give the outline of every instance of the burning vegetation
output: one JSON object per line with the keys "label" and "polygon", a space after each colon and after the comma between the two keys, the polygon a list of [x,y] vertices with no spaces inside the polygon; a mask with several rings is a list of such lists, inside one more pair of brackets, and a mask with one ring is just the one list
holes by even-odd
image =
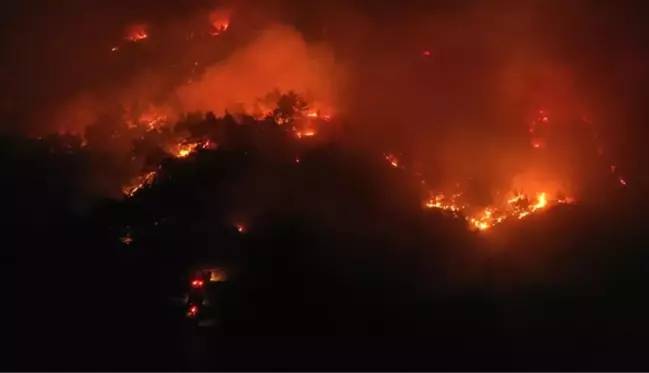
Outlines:
{"label": "burning vegetation", "polygon": [[[638,283],[631,302],[642,297],[643,210],[629,201],[643,190],[639,174],[617,160],[615,132],[605,110],[595,110],[601,101],[566,86],[574,72],[543,55],[554,48],[533,41],[551,32],[547,15],[562,18],[554,6],[544,17],[523,14],[510,18],[495,9],[419,22],[394,22],[390,16],[365,28],[363,17],[350,17],[352,26],[343,27],[335,5],[312,11],[313,17],[299,27],[267,23],[255,12],[211,7],[167,21],[144,11],[115,23],[119,26],[102,37],[77,32],[65,40],[73,46],[42,59],[61,81],[31,68],[40,90],[21,87],[24,98],[14,100],[12,91],[3,107],[18,107],[8,118],[27,130],[3,138],[6,242],[23,261],[17,267],[29,295],[42,278],[57,285],[47,304],[59,301],[59,289],[70,289],[92,313],[54,309],[56,323],[30,319],[42,298],[15,302],[26,323],[40,337],[43,327],[61,328],[53,332],[51,341],[67,334],[70,325],[84,321],[75,339],[84,348],[87,340],[107,339],[107,348],[88,343],[89,352],[65,345],[52,355],[110,362],[116,346],[137,357],[162,333],[145,328],[135,311],[156,312],[167,307],[173,283],[188,267],[209,261],[228,271],[182,285],[195,290],[209,284],[220,290],[219,327],[227,353],[214,358],[237,369],[253,354],[265,363],[286,352],[281,363],[297,358],[328,363],[329,357],[311,358],[323,335],[350,345],[343,354],[356,354],[361,345],[347,335],[362,335],[369,348],[362,361],[376,361],[378,354],[400,360],[394,370],[407,370],[412,353],[428,364],[447,357],[452,368],[459,359],[447,351],[507,361],[513,355],[524,361],[546,361],[543,348],[566,343],[557,349],[570,353],[576,339],[546,335],[547,330],[575,327],[589,346],[596,325],[604,325],[612,346],[634,333],[647,310],[634,304],[620,312],[623,330],[613,339],[611,329],[594,311],[620,304],[617,297],[573,308],[574,316],[561,317],[565,304]],[[419,334],[435,340],[436,359],[430,359],[430,346],[410,337]],[[86,282],[101,299],[76,290]],[[123,340],[142,331],[155,337]],[[150,319],[160,320],[165,331],[171,314]],[[613,282],[590,281],[604,272]],[[309,365],[286,366],[274,370],[298,370]],[[522,32],[540,22],[538,34]],[[22,273],[26,268],[40,274],[33,278]],[[633,276],[622,264],[632,262]],[[278,334],[296,342],[277,341]]]}
{"label": "burning vegetation", "polygon": [[[122,193],[128,198],[133,198],[146,189],[155,187],[157,181],[165,172],[166,158],[189,159],[197,152],[218,152],[232,141],[233,126],[245,128],[274,126],[294,141],[305,144],[289,145],[297,150],[290,155],[291,163],[303,165],[303,156],[297,149],[305,146],[318,147],[321,142],[347,135],[343,129],[345,121],[327,94],[310,97],[314,87],[322,89],[326,72],[319,63],[318,75],[302,66],[313,62],[308,51],[282,27],[272,29],[249,48],[235,53],[226,60],[212,67],[209,60],[195,61],[191,64],[190,79],[170,88],[180,99],[180,105],[171,104],[171,99],[141,101],[144,97],[121,99],[121,115],[111,113],[112,119],[105,119],[87,128],[79,141],[82,147],[93,149],[99,146],[128,152],[129,170],[135,170],[121,186]],[[436,175],[421,176],[428,173],[425,166],[411,166],[393,152],[383,154],[387,164],[397,169],[408,179],[415,179],[422,187],[420,199],[424,209],[437,209],[455,218],[464,218],[470,228],[485,231],[507,220],[518,220],[561,204],[575,202],[574,190],[564,183],[548,183],[538,180],[526,180],[524,188],[513,183],[498,190],[491,190],[490,203],[476,202],[465,182],[452,179],[453,188],[435,188],[439,183]],[[563,131],[554,123],[551,110],[539,109],[528,124],[530,150],[538,153],[553,152],[554,140]],[[204,22],[209,29],[208,36],[219,36],[229,32],[233,13],[230,9],[217,9],[209,13]],[[124,43],[148,43],[152,36],[149,23],[134,23],[125,29]],[[589,126],[595,141],[594,146],[600,158],[605,158],[604,146],[594,125],[585,117],[579,125]],[[258,65],[257,57],[265,53],[274,53],[278,47],[277,63],[271,58],[266,66]],[[617,166],[609,162],[607,166],[620,185],[626,186],[626,182],[618,172]],[[287,63],[281,52],[299,60],[299,65]],[[244,83],[244,89],[237,89],[233,78],[238,76]],[[190,32],[191,39],[200,33],[200,27]],[[433,58],[433,53],[426,49],[422,56]],[[255,84],[246,85],[244,81],[256,79]],[[291,74],[302,75],[297,81]],[[248,230],[239,225],[240,233]],[[316,96],[328,98],[320,102]],[[313,85],[302,85],[307,80]],[[119,45],[111,50],[119,51]],[[205,65],[199,72],[195,69]]]}
{"label": "burning vegetation", "polygon": [[[561,184],[547,183],[544,190],[542,180],[526,180],[526,184],[538,188],[525,190],[513,186],[509,189],[498,191],[490,204],[474,204],[466,189],[462,191],[462,185],[457,182],[455,190],[439,191],[428,188],[429,182],[423,178],[421,173],[404,165],[397,156],[391,153],[385,153],[383,157],[389,166],[399,170],[405,179],[417,178],[423,187],[421,196],[423,209],[439,209],[452,217],[465,219],[469,228],[484,231],[510,219],[518,220],[523,219],[533,214],[545,211],[557,205],[575,203],[575,197],[569,194],[569,188],[561,189]],[[301,142],[313,137],[320,138],[320,132],[327,134],[327,130],[338,129],[336,117],[313,110],[295,93],[281,94],[276,108],[256,117],[248,116],[217,118],[209,114],[207,120],[203,119],[182,137],[176,137],[176,142],[160,143],[159,147],[169,156],[179,159],[186,158],[199,151],[219,151],[221,142],[226,144],[232,140],[215,134],[223,133],[223,127],[229,120],[229,125],[262,132],[265,126],[271,126],[289,137],[285,141]],[[163,169],[161,165],[156,170],[147,171],[134,179],[122,189],[127,198],[134,197],[145,188],[153,187],[159,174]],[[146,132],[140,140],[144,141],[148,136],[169,131],[178,133],[180,124],[172,130],[166,130],[167,126],[171,126],[170,122],[161,122],[156,128],[149,120],[140,121],[145,127]],[[542,109],[539,113],[541,120],[534,119],[529,131],[534,137],[539,135],[538,123],[548,124],[548,112]],[[302,154],[297,153],[292,156],[294,164],[301,164]],[[532,150],[536,151],[546,149],[535,146],[536,142],[532,141]],[[241,224],[236,224],[237,230],[242,233],[246,230]],[[621,186],[627,186],[618,175],[614,174]],[[610,171],[616,172],[615,166],[611,166]],[[200,137],[200,133],[213,135]],[[305,146],[318,147],[317,143]]]}

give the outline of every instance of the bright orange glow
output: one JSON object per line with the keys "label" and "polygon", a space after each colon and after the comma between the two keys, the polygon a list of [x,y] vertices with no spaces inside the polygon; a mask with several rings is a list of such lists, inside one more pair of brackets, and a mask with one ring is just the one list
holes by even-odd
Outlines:
{"label": "bright orange glow", "polygon": [[157,173],[154,171],[152,171],[147,173],[142,176],[135,179],[131,184],[124,187],[122,192],[127,196],[133,196],[137,192],[146,186],[151,185],[154,181]]}
{"label": "bright orange glow", "polygon": [[210,278],[210,282],[219,282],[224,281],[228,278],[227,277],[226,273],[221,270],[211,270]]}
{"label": "bright orange glow", "polygon": [[190,317],[195,317],[197,315],[198,311],[198,307],[196,305],[192,305],[189,309],[187,313],[187,316]]}
{"label": "bright orange glow", "polygon": [[385,158],[393,167],[399,167],[399,162],[397,158],[392,154],[387,154],[386,153]]}
{"label": "bright orange glow", "polygon": [[315,135],[315,131],[313,130],[307,130],[305,131],[296,131],[295,134],[297,138],[309,137],[313,137]]}
{"label": "bright orange glow", "polygon": [[[483,231],[487,230],[509,219],[522,219],[541,210],[560,204],[572,203],[575,199],[568,197],[558,197],[553,199],[549,196],[563,196],[563,187],[558,183],[552,184],[547,182],[540,184],[535,180],[530,180],[523,183],[524,188],[516,187],[512,184],[511,190],[517,190],[515,194],[508,198],[502,197],[508,194],[508,190],[503,190],[501,194],[497,193],[499,201],[487,206],[473,206],[468,202],[464,192],[446,193],[430,192],[429,197],[424,200],[423,204],[424,208],[433,208],[446,211],[457,217],[464,217],[471,228]],[[318,120],[331,117],[322,115],[320,110],[305,110],[295,113],[294,118],[286,118],[280,115],[273,114],[271,110],[266,109],[264,115],[275,115],[275,122],[279,124],[291,123],[292,127],[286,129],[299,139],[317,135],[317,129],[324,124]],[[170,143],[166,148],[169,154],[179,158],[187,157],[199,148],[213,148],[217,145],[209,141],[199,141],[189,142],[181,140],[177,143]],[[547,111],[540,110],[528,130],[534,135],[531,141],[535,148],[545,147],[545,138],[539,128],[548,124],[550,120]],[[152,129],[158,129],[166,123],[166,116],[155,110],[151,110],[141,116],[140,121]],[[130,196],[145,186],[150,184],[155,180],[156,172],[150,172],[134,182],[132,186],[125,188],[125,195]],[[385,153],[383,156],[390,166],[408,171],[402,160],[392,153]],[[234,226],[237,232],[245,233],[248,227],[237,222]],[[414,172],[422,184],[427,185],[426,181],[421,179],[421,174]],[[618,180],[621,185],[626,185],[626,181],[618,175]],[[610,170],[617,175],[615,166],[611,165]],[[297,157],[293,159],[297,165],[302,161]],[[460,188],[459,184],[455,186]]]}
{"label": "bright orange glow", "polygon": [[148,28],[146,24],[136,24],[127,28],[125,38],[127,41],[137,42],[148,38],[147,28]]}
{"label": "bright orange glow", "polygon": [[170,118],[167,110],[160,108],[150,106],[136,118],[137,123],[145,126],[151,130],[157,129],[161,127],[167,123]]}
{"label": "bright orange glow", "polygon": [[[458,194],[448,197],[442,194],[438,194],[425,202],[426,208],[435,208],[455,213],[462,213],[473,228],[480,230],[486,230],[494,226],[503,222],[507,219],[513,217],[521,219],[532,213],[544,208],[550,204],[544,191],[538,194],[533,204],[528,202],[528,198],[525,194],[520,194],[506,201],[504,205],[498,206],[491,206],[472,213],[470,206],[456,202],[463,194]],[[551,201],[555,204],[572,202],[570,199]]]}
{"label": "bright orange glow", "polygon": [[547,201],[546,194],[544,191],[537,196],[537,203],[532,207],[532,211],[536,211],[538,209],[543,208],[548,205],[547,204],[548,202]]}
{"label": "bright orange glow", "polygon": [[543,139],[532,139],[531,142],[532,147],[536,149],[542,148],[546,147],[545,146]]}
{"label": "bright orange glow", "polygon": [[188,156],[197,147],[197,144],[184,144],[179,146],[179,150],[177,151],[176,156],[181,158],[184,157]]}
{"label": "bright orange glow", "polygon": [[227,31],[230,25],[230,17],[231,15],[229,10],[224,9],[220,9],[214,11],[210,13],[209,17],[211,28],[211,35],[217,36]]}
{"label": "bright orange glow", "polygon": [[195,152],[198,149],[216,149],[217,146],[215,143],[208,140],[204,141],[175,144],[167,146],[167,152],[171,154],[177,158],[184,158]]}

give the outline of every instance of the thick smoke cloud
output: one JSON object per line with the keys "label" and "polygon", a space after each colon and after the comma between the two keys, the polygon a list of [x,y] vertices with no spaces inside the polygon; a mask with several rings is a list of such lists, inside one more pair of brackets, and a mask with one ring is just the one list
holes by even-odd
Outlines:
{"label": "thick smoke cloud", "polygon": [[262,31],[260,36],[248,45],[236,51],[224,61],[208,68],[201,80],[194,84],[180,87],[177,93],[182,108],[186,111],[211,111],[222,113],[229,108],[241,105],[249,111],[254,110],[254,105],[259,99],[276,90],[287,92],[292,90],[305,97],[310,102],[320,103],[331,107],[336,98],[336,77],[338,72],[333,56],[326,46],[308,45],[297,30],[276,24]]}
{"label": "thick smoke cloud", "polygon": [[[622,8],[612,11],[605,6],[581,2],[565,3],[528,1],[503,3],[465,2],[461,5],[437,8],[429,12],[407,7],[369,17],[360,12],[345,16],[346,22],[331,21],[328,32],[354,66],[347,97],[349,112],[354,118],[352,122],[363,128],[366,141],[384,146],[397,143],[432,165],[438,163],[441,171],[469,175],[485,174],[490,178],[520,173],[541,172],[543,168],[561,172],[587,172],[567,164],[580,162],[574,160],[574,149],[554,149],[546,151],[546,165],[531,165],[527,154],[529,150],[527,127],[536,110],[543,108],[552,112],[552,121],[564,128],[557,131],[566,132],[585,113],[598,127],[608,151],[620,158],[631,158],[632,152],[624,150],[621,144],[628,141],[628,130],[640,119],[622,115],[640,109],[630,104],[634,95],[644,90],[639,82],[647,80],[647,69],[632,61],[647,60],[639,41],[629,37],[633,34],[629,16]],[[591,141],[587,130],[576,142]]]}
{"label": "thick smoke cloud", "polygon": [[[625,156],[624,145],[637,136],[626,123],[642,120],[630,112],[643,112],[637,99],[648,76],[642,49],[641,25],[626,8],[575,2],[508,2],[497,4],[478,2],[433,2],[425,6],[330,2],[308,8],[291,1],[260,2],[240,1],[224,5],[206,2],[161,5],[148,2],[84,5],[69,2],[57,7],[25,8],[12,27],[6,50],[11,50],[14,69],[4,69],[7,79],[5,101],[31,118],[27,133],[65,129],[79,132],[98,114],[126,104],[174,106],[174,110],[223,110],[236,106],[247,107],[274,88],[297,90],[347,116],[361,134],[356,141],[380,148],[406,148],[442,178],[452,180],[482,173],[492,175],[532,172],[523,156],[528,146],[525,132],[530,113],[540,108],[550,109],[557,121],[587,113],[599,125],[612,150]],[[221,46],[197,44],[191,47],[172,41],[188,29],[208,22],[215,9],[231,9],[232,25]],[[107,52],[122,35],[125,26],[142,20],[151,25],[152,38],[128,59]],[[179,76],[170,65],[187,65],[208,55],[213,62],[201,67],[203,77],[178,88]],[[557,151],[551,163],[563,164],[568,155]],[[166,42],[166,52],[155,54],[149,49],[159,49]]]}
{"label": "thick smoke cloud", "polygon": [[[342,70],[337,66],[330,48],[324,43],[307,43],[301,33],[292,26],[279,24],[254,12],[247,12],[240,7],[202,7],[185,15],[155,23],[148,18],[131,18],[145,21],[125,23],[108,34],[91,40],[78,29],[85,47],[74,53],[64,40],[50,40],[52,44],[63,46],[56,56],[63,61],[54,65],[46,64],[29,76],[16,76],[12,78],[18,91],[11,93],[19,107],[27,113],[29,125],[24,131],[33,135],[45,132],[81,132],[103,114],[119,115],[118,110],[155,106],[158,111],[172,112],[177,115],[189,111],[213,111],[220,114],[227,109],[252,110],[257,102],[273,91],[296,91],[318,106],[329,109],[335,105],[336,89]],[[149,37],[143,41],[127,43],[122,40],[130,25],[145,25]],[[212,38],[191,39],[209,30],[210,23],[230,21],[228,32]],[[27,58],[31,64],[43,64],[44,57],[38,62],[35,53],[48,53],[45,46],[38,52],[27,53],[21,58]],[[60,39],[71,39],[69,29]],[[73,40],[78,50],[82,41]],[[36,89],[37,81],[43,84]],[[96,61],[89,64],[83,61]]]}

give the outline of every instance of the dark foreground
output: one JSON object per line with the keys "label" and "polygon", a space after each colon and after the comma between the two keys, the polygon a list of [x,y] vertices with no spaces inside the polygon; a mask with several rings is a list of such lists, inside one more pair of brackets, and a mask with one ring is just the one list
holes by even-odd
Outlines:
{"label": "dark foreground", "polygon": [[[393,185],[360,173],[370,167],[348,167],[349,159],[329,150],[319,157],[341,161],[316,162],[311,173],[279,166],[272,174],[302,175],[281,188],[286,197],[269,203],[265,212],[257,214],[243,234],[232,228],[228,207],[240,184],[225,189],[221,176],[235,174],[230,153],[205,153],[186,163],[171,164],[174,177],[129,200],[101,205],[85,215],[69,211],[75,195],[61,177],[67,167],[42,168],[43,160],[15,162],[15,155],[4,158],[2,233],[3,294],[2,325],[3,350],[0,368],[24,370],[606,370],[648,370],[645,343],[649,330],[646,285],[649,279],[646,225],[641,195],[626,194],[604,205],[563,206],[480,236],[467,230],[460,220],[422,211],[419,195],[396,197]],[[169,301],[182,294],[187,268],[204,258],[232,263],[241,268],[219,300],[222,327],[214,332],[192,332],[183,320],[183,311]],[[125,221],[140,228],[132,245],[121,244]],[[253,178],[246,184],[265,187],[250,195],[267,202],[266,185]],[[297,191],[303,193],[304,206],[296,202]]]}
{"label": "dark foreground", "polygon": [[[351,242],[339,252],[347,266],[332,262],[333,256],[316,258],[318,246],[333,243],[295,222],[290,228],[276,225],[272,235],[251,238],[245,269],[221,302],[223,326],[215,330],[192,330],[184,321],[182,311],[169,301],[183,268],[171,271],[173,260],[158,255],[156,262],[127,250],[119,254],[97,245],[91,253],[86,246],[94,236],[88,231],[77,236],[55,235],[66,230],[53,224],[30,236],[12,236],[28,245],[45,245],[40,236],[55,237],[62,249],[52,248],[48,255],[14,257],[12,290],[4,305],[11,351],[3,361],[4,369],[39,370],[201,370],[206,369],[251,370],[559,370],[646,369],[643,342],[649,329],[644,291],[647,255],[637,241],[636,230],[618,230],[629,240],[612,242],[623,236],[603,237],[586,249],[573,235],[571,243],[561,246],[565,257],[556,257],[544,271],[545,278],[519,280],[504,266],[480,276],[490,282],[452,281],[421,270],[440,258],[403,251],[394,257],[379,246],[372,246],[376,256],[357,257],[351,247],[368,250]],[[273,247],[272,253],[260,247]]]}

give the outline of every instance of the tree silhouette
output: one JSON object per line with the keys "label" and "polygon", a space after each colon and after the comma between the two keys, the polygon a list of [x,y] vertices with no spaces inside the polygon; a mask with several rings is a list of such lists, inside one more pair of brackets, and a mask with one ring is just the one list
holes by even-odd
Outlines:
{"label": "tree silhouette", "polygon": [[285,94],[282,94],[277,103],[277,107],[274,111],[273,114],[276,119],[278,123],[285,124],[283,123],[288,123],[294,119],[297,115],[302,113],[309,109],[308,105],[296,92],[291,91]]}

